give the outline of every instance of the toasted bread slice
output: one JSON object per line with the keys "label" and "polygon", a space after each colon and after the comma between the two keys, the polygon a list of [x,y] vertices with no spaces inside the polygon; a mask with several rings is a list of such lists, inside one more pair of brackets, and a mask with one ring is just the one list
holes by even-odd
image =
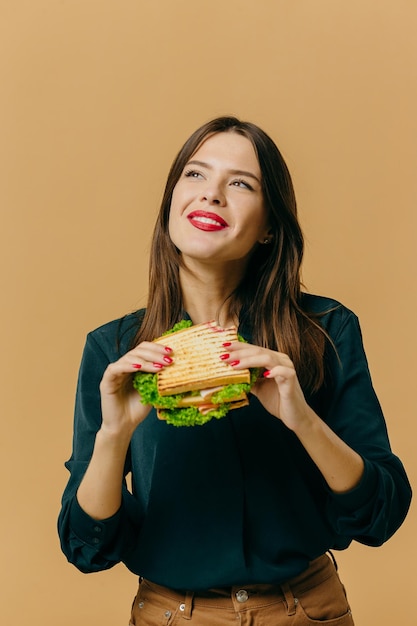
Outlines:
{"label": "toasted bread slice", "polygon": [[238,341],[237,332],[235,327],[224,329],[219,327],[215,321],[211,321],[190,327],[156,339],[156,343],[168,344],[173,350],[174,364],[158,373],[158,391],[161,396],[171,395],[225,385],[250,382],[250,369],[237,370],[220,359],[220,355],[226,351],[222,343]]}

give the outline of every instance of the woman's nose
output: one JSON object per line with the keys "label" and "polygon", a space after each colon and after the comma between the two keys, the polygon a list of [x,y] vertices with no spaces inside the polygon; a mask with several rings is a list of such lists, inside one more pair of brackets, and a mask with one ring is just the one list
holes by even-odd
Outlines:
{"label": "woman's nose", "polygon": [[220,205],[225,205],[225,196],[219,186],[215,185],[210,185],[203,191],[201,199],[208,202],[209,204]]}

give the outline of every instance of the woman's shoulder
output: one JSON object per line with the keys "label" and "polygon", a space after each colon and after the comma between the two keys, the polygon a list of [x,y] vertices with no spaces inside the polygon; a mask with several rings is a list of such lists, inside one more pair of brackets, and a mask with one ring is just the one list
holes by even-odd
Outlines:
{"label": "woman's shoulder", "polygon": [[345,305],[336,299],[324,296],[312,294],[304,292],[302,296],[301,304],[304,311],[315,316],[317,320],[330,335],[334,337],[346,324],[350,322],[357,326],[358,324],[358,319],[355,313]]}
{"label": "woman's shoulder", "polygon": [[311,312],[319,314],[338,309],[346,309],[346,307],[339,301],[333,298],[325,296],[314,294],[307,292],[302,292],[301,297],[302,308],[308,312]]}
{"label": "woman's shoulder", "polygon": [[122,317],[112,320],[101,325],[88,333],[88,339],[94,341],[103,348],[109,347],[117,351],[120,355],[125,353],[129,348],[140,326],[144,312],[144,308],[128,314]]}

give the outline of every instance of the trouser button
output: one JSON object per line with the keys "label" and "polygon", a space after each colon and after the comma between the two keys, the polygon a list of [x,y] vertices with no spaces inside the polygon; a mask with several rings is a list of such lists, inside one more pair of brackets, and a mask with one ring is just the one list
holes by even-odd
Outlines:
{"label": "trouser button", "polygon": [[247,601],[249,597],[247,590],[242,589],[236,592],[236,598],[238,602],[243,603]]}

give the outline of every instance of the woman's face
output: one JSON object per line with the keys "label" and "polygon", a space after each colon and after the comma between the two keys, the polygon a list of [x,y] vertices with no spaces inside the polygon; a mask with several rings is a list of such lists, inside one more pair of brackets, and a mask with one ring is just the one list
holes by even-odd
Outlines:
{"label": "woman's face", "polygon": [[186,165],[173,191],[169,221],[169,234],[175,246],[181,251],[184,260],[187,264],[187,258],[207,262],[217,262],[243,261],[247,260],[254,248],[266,238],[269,230],[267,212],[264,205],[261,183],[261,172],[255,151],[250,141],[245,137],[232,132],[223,132],[211,136],[205,140]]}

